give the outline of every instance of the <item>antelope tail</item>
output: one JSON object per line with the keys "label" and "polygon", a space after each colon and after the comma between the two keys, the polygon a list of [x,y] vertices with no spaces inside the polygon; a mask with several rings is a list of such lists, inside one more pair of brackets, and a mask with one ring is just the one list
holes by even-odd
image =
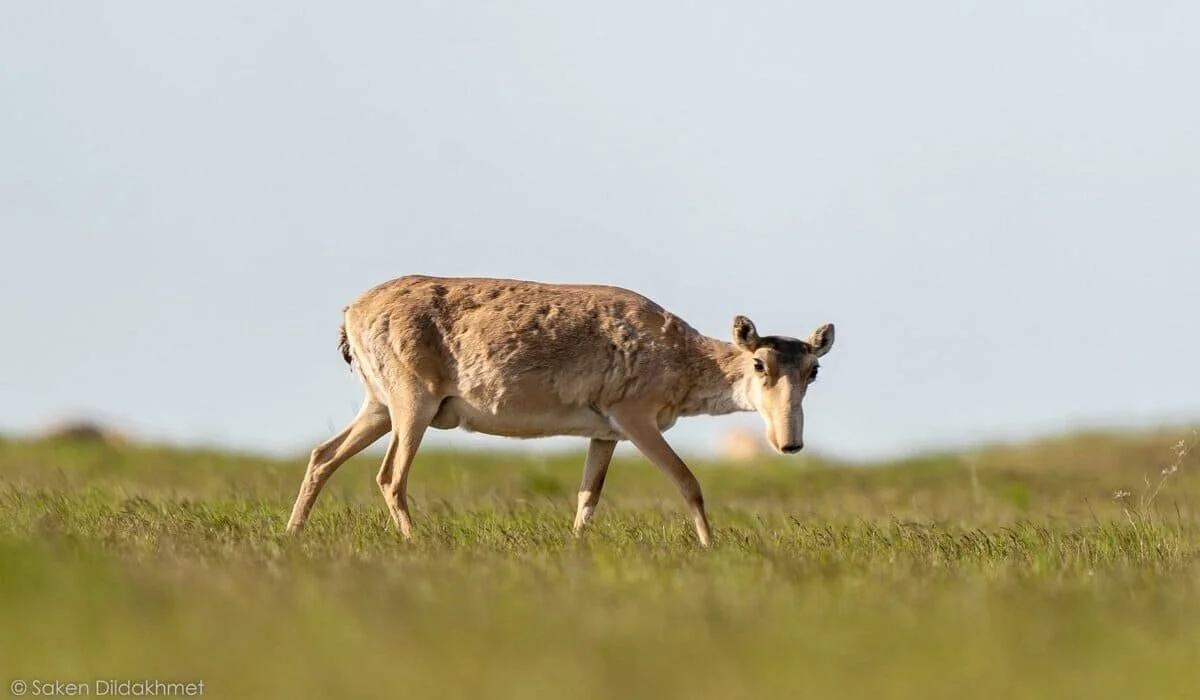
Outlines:
{"label": "antelope tail", "polygon": [[350,345],[348,339],[346,328],[344,322],[339,328],[338,343],[338,347],[345,362],[349,365],[352,363],[352,358]]}

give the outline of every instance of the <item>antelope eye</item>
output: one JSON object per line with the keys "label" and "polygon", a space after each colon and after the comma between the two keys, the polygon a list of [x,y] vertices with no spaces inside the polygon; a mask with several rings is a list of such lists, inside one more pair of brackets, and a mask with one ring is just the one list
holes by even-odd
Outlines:
{"label": "antelope eye", "polygon": [[809,382],[815,382],[817,378],[818,374],[819,366],[814,366],[809,376]]}
{"label": "antelope eye", "polygon": [[755,372],[760,374],[765,373],[765,365],[761,359],[754,359],[753,365]]}

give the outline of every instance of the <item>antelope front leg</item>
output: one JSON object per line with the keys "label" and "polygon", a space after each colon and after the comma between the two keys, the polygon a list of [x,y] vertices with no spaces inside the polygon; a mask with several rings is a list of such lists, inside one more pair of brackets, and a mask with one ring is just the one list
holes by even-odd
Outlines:
{"label": "antelope front leg", "polygon": [[573,528],[574,535],[579,535],[588,524],[598,503],[605,480],[608,468],[616,446],[616,441],[599,439],[590,440],[583,476],[578,494],[578,506]]}
{"label": "antelope front leg", "polygon": [[711,546],[711,531],[705,511],[702,492],[698,481],[688,467],[664,439],[654,419],[654,412],[640,410],[635,408],[616,408],[610,411],[610,416],[620,429],[647,458],[671,478],[689,506],[698,538],[703,547]]}

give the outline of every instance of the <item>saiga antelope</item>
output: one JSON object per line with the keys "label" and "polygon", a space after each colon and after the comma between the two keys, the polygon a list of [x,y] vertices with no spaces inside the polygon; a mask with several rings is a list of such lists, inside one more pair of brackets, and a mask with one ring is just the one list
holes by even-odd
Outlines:
{"label": "saiga antelope", "polygon": [[735,317],[731,343],[705,336],[652,301],[627,289],[595,285],[558,285],[516,280],[406,276],[373,287],[346,307],[339,340],[344,360],[357,370],[365,386],[365,400],[356,417],[340,433],[314,449],[287,527],[290,534],[301,530],[322,487],[339,466],[390,430],[391,436],[377,481],[396,526],[406,538],[413,533],[406,492],[410,468],[426,428],[454,429],[518,438],[574,436],[590,438],[573,527],[577,535],[592,518],[617,441],[627,440],[673,480],[690,508],[699,542],[708,547],[711,535],[698,480],[661,435],[681,417],[757,410],[764,422],[767,441],[777,452],[794,453],[803,448],[803,397],[818,373],[818,361],[834,344],[834,325],[821,325],[805,340],[776,336],[760,337],[748,317]]}

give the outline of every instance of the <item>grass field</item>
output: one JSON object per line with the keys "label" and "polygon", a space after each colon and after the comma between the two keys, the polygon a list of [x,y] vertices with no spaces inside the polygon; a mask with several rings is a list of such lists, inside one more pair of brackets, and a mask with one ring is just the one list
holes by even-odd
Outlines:
{"label": "grass field", "polygon": [[[583,454],[547,457],[421,452],[411,481],[418,540],[408,544],[393,532],[374,482],[377,458],[361,457],[343,467],[325,490],[303,537],[292,541],[281,534],[304,467],[304,457],[283,461],[207,452],[0,441],[0,679],[87,681],[94,679],[204,680],[206,697],[619,698],[1195,698],[1200,692],[1200,458],[1173,450],[1186,430],[1143,435],[1095,434],[849,468],[808,457],[741,465],[695,462],[716,532],[712,551],[698,548],[680,497],[645,460],[614,461],[593,529],[579,541],[569,535]],[[1179,465],[1151,501],[1164,467]]]}

